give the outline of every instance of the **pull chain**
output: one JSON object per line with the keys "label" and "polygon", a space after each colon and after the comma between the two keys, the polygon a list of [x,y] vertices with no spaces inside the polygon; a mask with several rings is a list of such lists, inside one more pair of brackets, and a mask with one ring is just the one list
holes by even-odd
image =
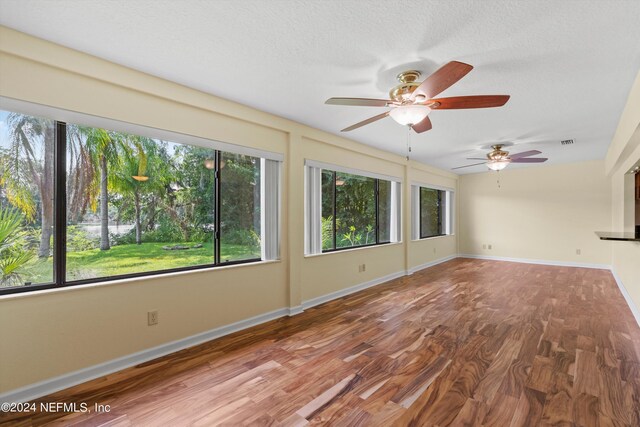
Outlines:
{"label": "pull chain", "polygon": [[499,172],[501,171],[497,171],[497,186],[499,190],[501,188],[500,181],[500,177]]}
{"label": "pull chain", "polygon": [[407,151],[406,160],[409,161],[410,159],[411,148],[410,141],[410,135],[411,125],[407,125],[407,136],[406,145]]}

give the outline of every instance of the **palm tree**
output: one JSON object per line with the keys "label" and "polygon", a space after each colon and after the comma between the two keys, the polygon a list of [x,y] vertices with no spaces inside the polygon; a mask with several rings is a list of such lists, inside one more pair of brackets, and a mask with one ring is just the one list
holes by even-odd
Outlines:
{"label": "palm tree", "polygon": [[6,187],[7,197],[11,203],[22,211],[30,222],[36,220],[37,202],[33,195],[35,186],[39,197],[40,207],[41,237],[38,252],[38,257],[50,257],[50,245],[53,228],[53,180],[55,129],[54,122],[46,119],[11,112],[6,120],[9,128],[9,148],[2,154],[0,169],[0,183]]}
{"label": "palm tree", "polygon": [[133,197],[136,244],[142,244],[142,208],[141,203],[144,196],[152,193],[156,194],[165,192],[167,177],[166,159],[162,158],[163,151],[161,146],[155,141],[149,138],[130,135],[123,135],[123,141],[120,167],[114,172],[113,181],[113,188],[125,197],[131,196]]}
{"label": "palm tree", "polygon": [[99,173],[94,176],[99,179],[100,209],[101,230],[100,247],[101,250],[110,250],[109,233],[108,203],[109,189],[109,166],[118,166],[120,161],[118,156],[122,146],[122,135],[115,132],[111,132],[103,129],[78,126],[78,131],[84,136],[84,146],[87,152],[88,157],[92,160],[91,165],[98,168]]}

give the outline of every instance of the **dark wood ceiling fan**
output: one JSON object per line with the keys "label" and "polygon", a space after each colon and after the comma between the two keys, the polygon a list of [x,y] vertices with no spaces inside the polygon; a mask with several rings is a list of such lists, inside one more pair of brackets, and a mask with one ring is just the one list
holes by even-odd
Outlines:
{"label": "dark wood ceiling fan", "polygon": [[451,61],[439,69],[421,82],[416,81],[422,73],[415,70],[406,71],[396,76],[401,83],[390,90],[389,95],[390,99],[353,98],[330,98],[324,103],[333,105],[384,107],[390,107],[390,110],[350,126],[341,131],[347,132],[390,116],[398,123],[410,126],[415,132],[420,133],[427,131],[433,127],[428,114],[433,110],[484,108],[499,107],[504,105],[509,99],[510,95],[482,95],[439,98],[435,97],[458,81],[473,69],[471,65],[456,61]]}
{"label": "dark wood ceiling fan", "polygon": [[486,159],[480,158],[467,158],[467,160],[483,160],[483,162],[452,168],[452,170],[486,164],[489,169],[496,171],[502,170],[510,164],[513,163],[541,163],[547,161],[549,158],[535,158],[530,156],[542,154],[539,150],[532,150],[511,155],[506,151],[502,151],[503,145],[498,144],[492,146],[493,150],[487,154]]}

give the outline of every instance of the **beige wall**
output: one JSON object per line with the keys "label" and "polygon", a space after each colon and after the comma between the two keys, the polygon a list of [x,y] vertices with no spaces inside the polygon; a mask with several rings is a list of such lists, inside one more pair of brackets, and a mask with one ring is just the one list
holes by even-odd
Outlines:
{"label": "beige wall", "polygon": [[[67,288],[63,290],[37,292],[27,296],[20,294],[10,295],[0,300],[0,323],[5,326],[0,334],[0,350],[1,355],[0,380],[4,391],[97,364],[173,341],[285,306],[287,293],[284,268],[282,261],[259,265],[226,267],[219,270],[169,274],[165,276],[111,284],[87,286],[80,289]],[[146,311],[159,310],[160,323],[153,327],[146,326]]]}
{"label": "beige wall", "polygon": [[[635,219],[635,203],[632,192],[634,183],[633,175],[625,173],[640,160],[640,146],[629,155],[611,175],[612,201],[612,222],[610,229],[614,231],[634,231]],[[612,242],[613,256],[612,268],[634,302],[635,306],[640,308],[640,242]],[[640,127],[638,127],[632,138],[640,138]]]}
{"label": "beige wall", "polygon": [[[404,158],[235,103],[209,95],[87,55],[4,28],[0,27],[0,95],[49,106],[276,152],[284,153],[282,261],[175,274],[104,284],[0,297],[0,389],[1,393],[274,310],[299,306],[303,301],[406,270],[411,267],[458,253],[455,236],[407,244],[410,234],[405,225],[403,243],[308,257],[303,256],[303,165],[306,158],[402,177],[407,184],[415,174],[423,182],[457,188],[457,175],[408,162]],[[159,310],[160,324],[153,327],[146,326],[146,312],[153,309]],[[403,206],[404,218],[409,213],[406,185]],[[366,263],[366,271],[359,274],[357,265]]]}
{"label": "beige wall", "polygon": [[[611,192],[609,182],[605,175],[603,160],[578,163],[505,170],[498,173],[483,173],[460,176],[460,253],[490,256],[576,263],[611,265],[610,243],[598,239],[593,232],[610,229],[611,208],[610,204]],[[483,244],[491,244],[493,249],[483,249]],[[581,250],[581,255],[576,254],[577,249]],[[500,180],[500,189],[497,183],[498,176]]]}
{"label": "beige wall", "polygon": [[[610,231],[633,231],[634,222],[633,177],[626,173],[640,161],[640,71],[634,83],[606,158],[607,171],[609,175],[612,194],[612,217]],[[635,304],[636,310],[640,307],[640,242],[612,242],[612,268]]]}

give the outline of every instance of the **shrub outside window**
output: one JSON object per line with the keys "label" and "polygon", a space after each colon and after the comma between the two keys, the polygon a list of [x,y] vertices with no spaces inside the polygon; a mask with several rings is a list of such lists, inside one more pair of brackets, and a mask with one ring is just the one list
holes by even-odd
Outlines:
{"label": "shrub outside window", "polygon": [[443,215],[444,191],[424,187],[420,189],[420,196],[419,200],[420,206],[420,238],[425,238],[439,236],[443,235]]}
{"label": "shrub outside window", "polygon": [[325,167],[310,166],[307,160],[306,179],[306,212],[305,253],[310,254],[395,242],[400,240],[400,182],[380,178],[374,175],[368,176],[341,169],[336,170]]}

